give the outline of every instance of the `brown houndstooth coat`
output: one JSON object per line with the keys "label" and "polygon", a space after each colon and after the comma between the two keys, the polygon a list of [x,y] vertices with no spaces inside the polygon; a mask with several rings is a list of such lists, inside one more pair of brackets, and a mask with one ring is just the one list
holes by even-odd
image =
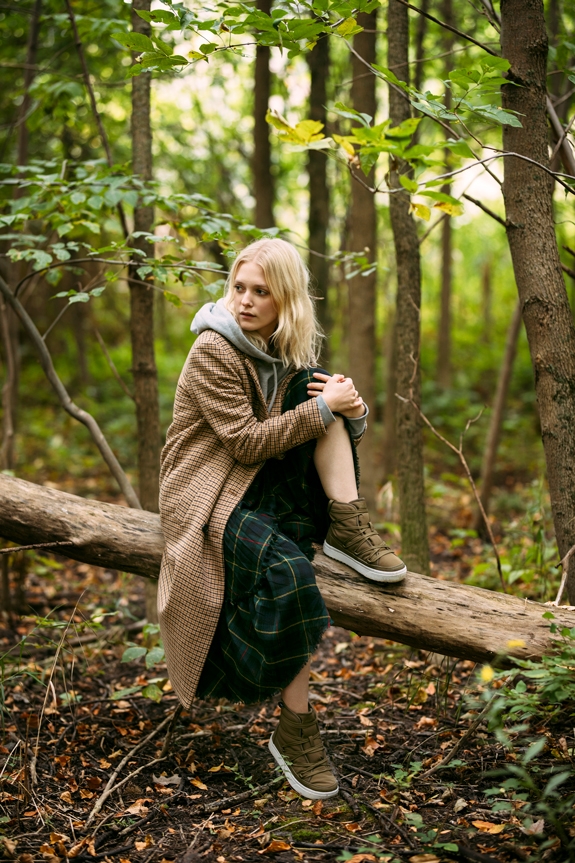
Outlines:
{"label": "brown houndstooth coat", "polygon": [[241,500],[264,461],[325,433],[325,427],[315,398],[282,415],[281,406],[286,388],[293,375],[287,375],[280,385],[272,411],[269,415],[254,363],[216,331],[207,330],[199,336],[192,348],[180,376],[176,393],[173,419],[162,454],[160,501],[161,522],[166,542],[160,573],[158,597],[158,610],[170,681],[183,705],[190,706],[215,631],[223,600],[225,576],[222,545],[225,526],[232,511]]}

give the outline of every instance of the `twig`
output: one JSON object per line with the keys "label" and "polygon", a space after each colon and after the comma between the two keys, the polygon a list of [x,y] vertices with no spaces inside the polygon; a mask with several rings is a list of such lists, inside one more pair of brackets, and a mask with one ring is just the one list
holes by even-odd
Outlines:
{"label": "twig", "polygon": [[286,778],[282,775],[276,777],[268,783],[256,787],[247,791],[225,798],[219,800],[214,803],[207,804],[201,807],[203,811],[213,813],[223,808],[227,808],[237,803],[247,800],[251,797],[255,796],[268,790],[274,786],[283,782]]}
{"label": "twig", "polygon": [[462,448],[463,444],[463,437],[470,425],[478,419],[481,414],[477,417],[467,422],[465,431],[461,435],[459,449],[438,432],[413,399],[410,394],[410,398],[406,398],[396,393],[396,397],[402,402],[411,404],[419,414],[420,417],[434,435],[453,451],[458,457],[464,469],[471,486],[477,504],[480,511],[495,555],[497,568],[503,592],[507,592],[503,576],[500,557],[497,548],[491,526],[488,520],[487,515],[474,481],[468,464],[463,454]]}
{"label": "twig", "polygon": [[[357,802],[351,793],[345,789],[340,784],[339,790],[339,794],[352,810],[356,818],[361,819],[362,815],[361,811]],[[341,784],[342,779],[340,777],[340,782]]]}
{"label": "twig", "polygon": [[95,334],[98,341],[110,368],[114,376],[127,396],[135,402],[135,397],[130,391],[128,387],[120,375],[110,355],[103,339],[97,328],[95,330]]}
{"label": "twig", "polygon": [[30,764],[30,773],[33,787],[38,784],[36,769],[39,748],[40,736],[44,714],[56,666],[65,638],[72,623],[81,597],[79,597],[72,613],[62,634],[55,653],[52,667],[48,681],[39,719],[35,745],[33,751],[33,755]]}
{"label": "twig", "polygon": [[96,802],[85,824],[86,829],[101,809],[105,801],[113,790],[114,783],[117,777],[123,768],[134,755],[149,742],[172,721],[174,715],[170,715],[163,720],[150,734],[134,747],[129,752],[118,765],[110,777],[104,790]]}
{"label": "twig", "polygon": [[58,546],[71,546],[75,545],[75,541],[55,541],[57,542],[38,543],[2,549],[0,549],[0,555],[9,554],[31,549],[40,548],[48,548]]}
{"label": "twig", "polygon": [[363,805],[365,805],[373,814],[377,816],[379,820],[385,822],[388,826],[386,832],[389,832],[390,828],[398,833],[404,840],[412,850],[415,846],[408,832],[400,825],[399,825],[393,820],[387,814],[368,803],[364,801]]}
{"label": "twig", "polygon": [[499,57],[499,54],[484,44],[478,41],[471,36],[453,26],[446,23],[420,8],[413,5],[405,0],[395,0],[406,6],[410,9],[422,15],[437,24],[443,28],[448,30],[477,46],[492,56]]}
{"label": "twig", "polygon": [[558,150],[561,150],[561,158],[565,169],[575,178],[575,157],[572,149],[566,137],[567,132],[564,128],[556,113],[555,108],[548,94],[546,97],[546,108],[552,128],[558,140],[558,142],[553,154],[554,156]]}
{"label": "twig", "polygon": [[464,192],[463,197],[473,203],[487,214],[506,228],[508,227],[508,222],[495,213],[480,201],[465,193]]}
{"label": "twig", "polygon": [[557,565],[562,567],[562,578],[556,598],[550,605],[558,607],[561,601],[568,577],[568,564],[570,559],[575,552],[575,545],[573,545]]}
{"label": "twig", "polygon": [[566,265],[562,263],[561,264],[561,269],[566,273],[572,278],[575,279],[575,270],[574,270],[570,268]]}
{"label": "twig", "polygon": [[183,709],[182,704],[179,704],[176,709],[173,715],[172,721],[168,729],[160,754],[160,758],[163,758],[167,754],[171,741],[176,722],[180,715]]}
{"label": "twig", "polygon": [[128,478],[113,452],[94,417],[86,411],[78,407],[72,400],[54,368],[51,355],[34,323],[18,299],[13,295],[4,279],[0,276],[0,291],[17,315],[39,354],[40,362],[46,376],[52,385],[63,407],[69,414],[88,428],[94,441],[131,508],[141,509],[141,505],[135,492]]}
{"label": "twig", "polygon": [[452,760],[462,747],[470,738],[484,719],[488,712],[496,695],[493,695],[489,701],[464,734],[457,742],[451,750],[442,759],[426,772],[418,775],[418,780],[426,780],[441,768],[445,766]]}

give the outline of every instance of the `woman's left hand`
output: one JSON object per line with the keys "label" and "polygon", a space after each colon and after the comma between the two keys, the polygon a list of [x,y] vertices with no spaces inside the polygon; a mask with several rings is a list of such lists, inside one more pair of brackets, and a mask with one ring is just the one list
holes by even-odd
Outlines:
{"label": "woman's left hand", "polygon": [[[315,382],[309,382],[307,388],[309,397],[316,397],[322,393],[327,382],[331,379],[338,382],[349,381],[352,383],[350,379],[346,379],[344,375],[339,374],[335,374],[331,376],[320,373],[314,373],[313,377],[317,379]],[[360,418],[366,413],[365,405],[361,399],[357,390],[354,390],[356,399],[357,406],[352,409],[340,413],[347,418]]]}

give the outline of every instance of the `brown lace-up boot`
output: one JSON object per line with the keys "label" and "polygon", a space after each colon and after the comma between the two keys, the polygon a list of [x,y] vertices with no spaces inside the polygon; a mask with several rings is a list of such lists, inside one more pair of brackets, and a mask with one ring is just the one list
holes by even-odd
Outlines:
{"label": "brown lace-up boot", "polygon": [[300,714],[292,711],[280,701],[281,713],[278,726],[271,736],[268,746],[275,760],[283,771],[287,780],[293,789],[305,798],[317,800],[330,798],[338,794],[339,790],[338,784],[329,766],[320,734],[315,711],[310,707],[308,713]]}
{"label": "brown lace-up boot", "polygon": [[361,498],[348,503],[329,500],[328,511],[331,522],[323,548],[326,555],[346,564],[371,580],[389,583],[401,581],[404,577],[407,570],[405,565],[384,542],[371,524],[365,499]]}

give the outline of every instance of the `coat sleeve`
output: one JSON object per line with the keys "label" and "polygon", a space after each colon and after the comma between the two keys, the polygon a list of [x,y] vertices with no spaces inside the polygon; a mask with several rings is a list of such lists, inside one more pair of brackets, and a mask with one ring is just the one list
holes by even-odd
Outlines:
{"label": "coat sleeve", "polygon": [[182,382],[195,400],[203,416],[222,443],[238,462],[248,465],[255,464],[280,455],[294,447],[325,434],[326,430],[319,408],[314,397],[279,416],[260,421],[256,417],[240,376],[229,360],[229,351],[215,340],[202,339],[196,342],[185,367]]}

